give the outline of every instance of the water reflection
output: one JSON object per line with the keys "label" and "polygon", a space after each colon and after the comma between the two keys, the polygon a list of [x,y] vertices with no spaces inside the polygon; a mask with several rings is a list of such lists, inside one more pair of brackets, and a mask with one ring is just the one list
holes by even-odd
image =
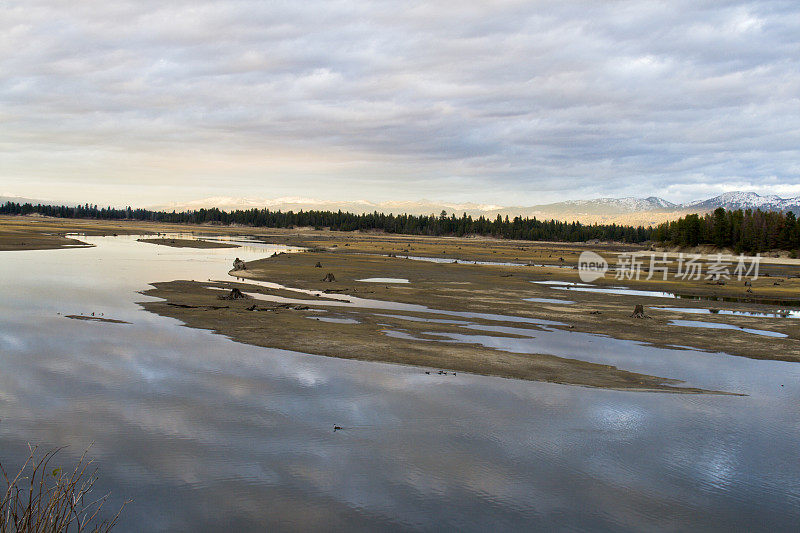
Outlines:
{"label": "water reflection", "polygon": [[359,282],[378,283],[387,283],[391,284],[393,283],[402,284],[409,284],[409,279],[399,278],[376,277],[374,278],[368,278],[355,280]]}
{"label": "water reflection", "polygon": [[765,330],[750,328],[724,323],[698,321],[696,320],[682,320],[676,319],[669,321],[671,325],[700,328],[715,329],[727,329],[741,331],[758,335],[784,338],[789,336],[783,333]]}
{"label": "water reflection", "polygon": [[742,310],[694,308],[674,307],[652,307],[649,309],[695,314],[715,314],[754,317],[771,318],[800,318],[800,311],[796,310],[784,309],[764,310],[754,311],[750,310],[746,311]]}
{"label": "water reflection", "polygon": [[743,297],[708,295],[704,295],[637,289],[621,286],[598,287],[588,284],[553,281],[534,281],[533,283],[545,284],[550,285],[552,289],[579,292],[648,297],[709,301],[745,303],[753,303],[786,307],[796,307],[800,304],[800,300],[794,299],[780,299],[749,296]]}
{"label": "water reflection", "polygon": [[564,300],[563,299],[545,298],[532,297],[530,298],[523,298],[524,302],[525,301],[536,303],[543,303],[560,304],[567,305],[574,304],[576,301]]}
{"label": "water reflection", "polygon": [[[238,344],[207,332],[184,328],[175,320],[149,314],[135,304],[147,282],[222,277],[236,255],[250,261],[265,251],[176,249],[136,243],[134,238],[84,238],[97,248],[3,253],[1,257],[0,344],[0,447],[6,465],[20,461],[27,441],[50,445],[70,444],[73,458],[93,440],[103,490],[113,490],[109,509],[129,496],[136,500],[124,513],[120,530],[299,530],[318,529],[360,531],[415,529],[509,530],[550,529],[731,529],[790,530],[800,518],[800,414],[800,377],[792,364],[707,354],[692,368],[663,359],[660,375],[697,374],[697,381],[723,381],[751,396],[729,397],[619,392],[467,375],[449,376],[426,375],[418,368],[317,357]],[[57,315],[93,311],[133,323],[123,326],[70,320]],[[615,357],[613,346],[584,344],[577,336],[575,348],[588,357]],[[642,348],[627,365],[658,365],[659,353]],[[333,423],[348,429],[333,433]]]}

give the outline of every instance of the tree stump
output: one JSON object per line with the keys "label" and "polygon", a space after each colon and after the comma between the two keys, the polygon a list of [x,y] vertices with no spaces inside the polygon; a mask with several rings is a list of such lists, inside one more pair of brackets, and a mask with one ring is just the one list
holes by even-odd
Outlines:
{"label": "tree stump", "polygon": [[251,297],[243,293],[238,288],[234,288],[226,295],[219,296],[219,299],[229,300],[247,299]]}
{"label": "tree stump", "polygon": [[650,316],[645,313],[643,305],[639,304],[638,303],[635,307],[634,311],[630,316],[634,318],[644,319],[645,318],[651,318]]}

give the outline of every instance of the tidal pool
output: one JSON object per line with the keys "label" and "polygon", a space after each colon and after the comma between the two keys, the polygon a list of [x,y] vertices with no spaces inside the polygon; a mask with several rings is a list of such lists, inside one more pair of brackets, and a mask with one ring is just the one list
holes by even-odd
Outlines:
{"label": "tidal pool", "polygon": [[[740,393],[748,396],[693,395],[615,391],[469,375],[441,376],[412,367],[327,358],[245,345],[144,311],[136,302],[149,299],[137,293],[153,281],[223,279],[235,256],[247,261],[289,248],[260,244],[228,249],[196,249],[155,246],[124,237],[81,237],[96,247],[0,253],[0,456],[7,471],[21,464],[28,442],[47,447],[70,445],[60,456],[65,466],[91,444],[100,477],[97,493],[112,492],[108,512],[133,497],[121,518],[119,531],[307,530],[311,528],[348,531],[457,529],[466,531],[560,529],[601,530],[794,530],[800,516],[800,364],[646,347],[621,351],[616,340],[572,331],[566,336],[531,328],[506,326],[521,354],[535,342],[571,343],[568,348],[579,357]],[[93,312],[131,324],[109,324],[65,319],[63,315]],[[468,325],[463,335],[492,343],[491,326]]]}

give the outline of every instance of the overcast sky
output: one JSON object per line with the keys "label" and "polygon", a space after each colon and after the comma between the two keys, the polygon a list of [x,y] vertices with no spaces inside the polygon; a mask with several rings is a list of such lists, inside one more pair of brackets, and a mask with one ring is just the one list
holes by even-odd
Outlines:
{"label": "overcast sky", "polygon": [[266,198],[297,196],[336,200],[442,200],[517,205],[602,196],[661,196],[674,202],[706,197],[731,189],[800,196],[800,1],[726,2],[523,1],[457,2],[220,1],[0,0],[0,194],[100,203],[145,205],[223,195]]}

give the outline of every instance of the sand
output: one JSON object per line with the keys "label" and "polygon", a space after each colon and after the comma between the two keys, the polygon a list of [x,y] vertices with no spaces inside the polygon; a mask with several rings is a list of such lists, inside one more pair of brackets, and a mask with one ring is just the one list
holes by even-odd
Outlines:
{"label": "sand", "polygon": [[[297,288],[333,292],[340,295],[425,305],[433,309],[501,314],[558,321],[564,324],[553,329],[599,334],[661,347],[678,346],[745,357],[800,362],[800,320],[724,315],[696,315],[653,308],[665,306],[765,311],[760,302],[776,299],[800,302],[800,268],[791,261],[764,264],[762,277],[752,283],[752,293],[740,282],[731,279],[724,286],[705,280],[619,280],[609,277],[595,281],[597,287],[625,286],[642,290],[670,291],[714,298],[747,298],[743,302],[702,301],[557,290],[531,281],[580,281],[574,266],[581,251],[596,250],[613,265],[619,253],[635,251],[642,248],[619,244],[585,244],[539,243],[469,238],[443,238],[321,231],[310,229],[277,229],[168,225],[138,222],[110,222],[0,217],[0,249],[31,249],[13,242],[41,239],[40,246],[72,244],[62,234],[75,231],[94,235],[184,232],[199,235],[249,235],[271,243],[304,246],[314,251],[295,254],[283,254],[248,263],[246,271],[230,272],[242,282],[230,281],[213,284],[219,288],[265,291],[271,294],[297,299],[297,292],[249,287],[248,280],[270,281]],[[454,324],[430,323],[407,319],[432,317],[428,314],[325,307],[313,296],[301,295],[303,305],[280,305],[251,300],[221,301],[209,284],[155,279],[152,289],[144,293],[164,300],[141,304],[152,312],[180,319],[189,326],[213,330],[241,342],[314,354],[421,366],[421,372],[453,371],[617,389],[692,392],[667,376],[649,376],[580,360],[581,353],[552,355],[511,353],[470,344],[443,343],[437,333],[474,333]],[[737,330],[700,329],[669,324],[674,319],[702,320],[783,333],[787,338],[765,337]],[[465,260],[508,262],[551,266],[493,266],[464,264]],[[409,284],[366,283],[355,280],[375,277],[409,279]],[[389,255],[407,255],[447,258],[447,263],[422,262]],[[576,303],[568,304],[527,302],[525,298],[565,299]],[[637,303],[653,318],[639,319],[630,316]],[[389,337],[386,331],[400,331],[406,338]],[[322,282],[327,273],[335,274],[336,282]],[[403,318],[377,317],[376,313],[407,316]],[[499,323],[470,319],[474,324],[495,325]],[[534,329],[535,325],[503,324]],[[333,322],[313,319],[317,317],[335,318]]]}
{"label": "sand", "polygon": [[221,248],[237,248],[239,245],[228,243],[200,240],[161,238],[143,238],[136,241],[141,242],[178,248],[214,249]]}

